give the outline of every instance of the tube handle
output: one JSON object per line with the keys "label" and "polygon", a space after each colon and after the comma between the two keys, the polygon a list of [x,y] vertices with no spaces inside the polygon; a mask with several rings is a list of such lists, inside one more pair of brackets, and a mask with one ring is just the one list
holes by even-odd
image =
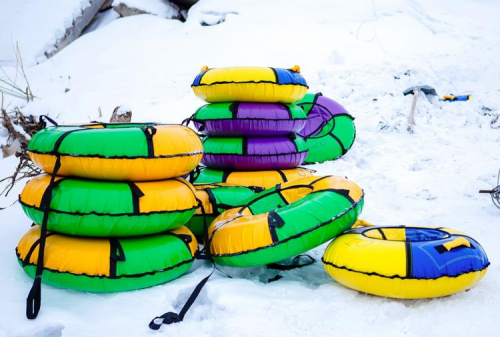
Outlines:
{"label": "tube handle", "polygon": [[442,245],[446,250],[447,251],[451,251],[451,250],[462,246],[471,247],[471,243],[464,237],[459,237]]}
{"label": "tube handle", "polygon": [[367,221],[360,219],[358,219],[351,228],[352,229],[353,229],[361,227],[370,227],[374,226],[373,224]]}

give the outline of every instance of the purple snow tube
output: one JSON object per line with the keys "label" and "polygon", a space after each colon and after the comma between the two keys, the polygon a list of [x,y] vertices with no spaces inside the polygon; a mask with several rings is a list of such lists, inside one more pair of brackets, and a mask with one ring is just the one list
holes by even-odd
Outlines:
{"label": "purple snow tube", "polygon": [[242,136],[249,137],[256,136],[260,137],[273,136],[286,136],[290,134],[299,132],[306,124],[307,118],[303,110],[295,104],[265,103],[251,103],[236,102],[232,103],[218,103],[205,105],[198,110],[192,118],[197,129],[201,132],[211,136]]}
{"label": "purple snow tube", "polygon": [[239,170],[258,171],[295,168],[306,159],[308,151],[304,140],[299,136],[295,138],[282,137],[240,138],[224,138],[208,137],[204,139],[204,152],[202,163],[208,167],[213,169],[226,170]]}

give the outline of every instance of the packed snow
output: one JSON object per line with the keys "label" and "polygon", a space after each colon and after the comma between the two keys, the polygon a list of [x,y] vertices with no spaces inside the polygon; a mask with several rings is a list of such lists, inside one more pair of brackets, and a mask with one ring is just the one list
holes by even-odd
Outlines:
{"label": "packed snow", "polygon": [[[356,118],[357,138],[351,150],[339,160],[310,166],[319,175],[330,174],[346,176],[365,189],[365,206],[361,218],[378,225],[443,226],[464,231],[481,243],[492,263],[484,279],[471,290],[444,298],[425,300],[395,300],[362,294],[339,285],[328,276],[320,261],[327,243],[309,252],[318,262],[302,269],[280,272],[262,267],[242,269],[225,267],[213,275],[182,323],[162,327],[158,334],[174,336],[436,336],[496,336],[500,330],[500,271],[499,262],[500,211],[480,190],[495,187],[500,163],[500,125],[496,122],[500,111],[500,24],[500,4],[496,1],[409,0],[337,1],[201,0],[189,10],[186,23],[148,14],[116,19],[86,34],[47,61],[38,53],[60,33],[74,9],[84,1],[66,1],[68,7],[33,5],[33,1],[2,1],[0,26],[1,36],[0,43],[2,75],[15,75],[16,60],[6,54],[18,40],[29,84],[36,98],[31,103],[4,95],[3,107],[8,111],[18,106],[25,114],[48,115],[61,123],[108,121],[115,106],[127,106],[133,113],[132,121],[179,123],[204,103],[195,97],[189,85],[204,64],[213,67],[250,65],[289,68],[298,64],[312,92],[320,92],[342,104]],[[197,261],[189,273],[174,281],[144,290],[110,294],[93,294],[42,286],[42,310],[35,321],[25,319],[25,301],[32,281],[17,264],[14,250],[19,240],[32,224],[15,201],[25,182],[19,182],[7,198],[0,198],[0,229],[0,336],[140,336],[152,334],[147,325],[152,318],[168,311],[179,311],[193,289],[212,269],[208,263]],[[435,88],[440,96],[470,94],[471,101],[450,103],[422,95],[418,99],[413,134],[406,131],[413,96],[402,96],[407,87],[426,84]],[[0,177],[11,175],[18,161],[12,156],[1,160]],[[13,17],[34,18],[38,20],[20,20],[18,30]],[[0,129],[0,143],[6,143],[6,130]],[[282,279],[268,283],[278,273]],[[28,29],[45,35],[27,34]],[[18,76],[18,84],[24,88],[23,79]]]}

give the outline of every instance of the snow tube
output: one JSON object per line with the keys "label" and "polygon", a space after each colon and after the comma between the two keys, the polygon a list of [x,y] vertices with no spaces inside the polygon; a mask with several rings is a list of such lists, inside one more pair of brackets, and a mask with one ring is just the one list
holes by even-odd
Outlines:
{"label": "snow tube", "polygon": [[314,163],[337,159],[345,154],[351,147],[354,142],[356,133],[354,122],[354,118],[339,104],[333,100],[323,96],[321,93],[314,94],[308,93],[303,99],[295,104],[303,108],[307,115],[307,122],[304,128],[298,134],[305,138],[309,151],[304,163]]}
{"label": "snow tube", "polygon": [[417,299],[447,296],[474,286],[485,275],[489,262],[482,247],[475,240],[464,234],[454,230],[445,228],[403,227],[369,227],[356,229],[345,233],[334,240],[326,249],[323,258],[324,267],[333,279],[347,287],[363,292],[380,296],[405,299]]}
{"label": "snow tube", "polygon": [[109,124],[98,123],[89,125],[71,126],[61,126],[49,127],[41,130],[34,135],[28,145],[28,152],[31,159],[42,169],[48,173],[52,173],[58,156],[61,164],[58,174],[64,176],[73,176],[93,179],[143,181],[165,179],[184,175],[192,170],[197,166],[201,159],[203,151],[202,145],[196,133],[188,128],[179,125],[141,124]]}
{"label": "snow tube", "polygon": [[262,188],[265,189],[270,188],[278,184],[284,183],[312,175],[311,171],[304,168],[296,168],[284,170],[252,171],[227,171],[215,170],[207,168],[202,168],[198,177],[196,177],[194,182],[198,184],[225,183],[233,185]]}
{"label": "snow tube", "polygon": [[[150,234],[172,229],[181,226],[189,220],[198,206],[194,189],[191,184],[181,178],[167,180],[147,182],[127,182],[95,181],[72,178],[56,177],[51,197],[47,226],[48,230],[71,235],[104,237],[113,236],[129,236]],[[42,199],[47,192],[51,177],[46,174],[33,179],[28,182],[20,195],[19,200],[26,215],[35,223],[42,224],[43,216]]]}
{"label": "snow tube", "polygon": [[300,131],[306,123],[307,118],[303,110],[295,104],[271,103],[254,103],[234,102],[232,103],[217,103],[205,105],[198,109],[191,119],[193,120],[198,131],[213,136],[281,136],[285,136]]}
{"label": "snow tube", "polygon": [[[193,234],[198,236],[202,236],[205,222],[208,225],[220,214],[226,210],[244,205],[247,199],[255,195],[256,189],[248,187],[238,186],[222,183],[216,183],[214,184],[207,184],[195,185],[197,199],[201,201],[203,208],[199,207],[194,215],[186,224]],[[257,189],[260,193],[262,189]]]}
{"label": "snow tube", "polygon": [[[70,236],[49,232],[46,240],[42,282],[52,286],[90,292],[114,292],[131,290],[149,287],[170,281],[179,277],[190,269],[197,249],[197,241],[190,231],[184,226],[171,231],[153,235],[127,238],[91,238]],[[16,253],[20,264],[28,275],[34,278],[38,255],[38,248],[40,233],[40,228],[36,226],[27,232],[21,239],[16,249]]]}
{"label": "snow tube", "polygon": [[261,170],[288,169],[296,167],[303,161],[307,154],[307,149],[306,144],[301,137],[269,137],[247,138],[237,138],[207,137],[203,139],[204,153],[202,163],[208,167],[216,169],[245,170],[250,170],[257,171]]}
{"label": "snow tube", "polygon": [[249,200],[245,206],[228,210],[217,217],[208,228],[208,245],[215,263],[239,267],[247,267],[274,263],[307,251],[331,239],[351,227],[355,222],[362,209],[363,203],[363,192],[360,187],[345,178],[332,176],[311,176],[265,190]]}
{"label": "snow tube", "polygon": [[211,69],[204,65],[201,71],[195,78],[192,84],[192,88],[196,96],[210,103],[241,101],[239,102],[284,103],[291,103],[300,100],[305,94],[308,87],[306,81],[300,73],[300,66],[295,66],[290,69],[259,67],[237,67],[215,68]]}

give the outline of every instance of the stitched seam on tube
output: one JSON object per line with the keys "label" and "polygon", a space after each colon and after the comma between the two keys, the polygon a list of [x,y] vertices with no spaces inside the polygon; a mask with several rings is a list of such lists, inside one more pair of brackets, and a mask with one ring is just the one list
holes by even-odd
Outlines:
{"label": "stitched seam on tube", "polygon": [[461,276],[465,274],[483,271],[489,267],[490,263],[489,261],[483,268],[477,270],[471,269],[465,272],[458,275],[444,275],[439,277],[429,278],[404,277],[398,275],[394,275],[390,276],[384,275],[374,272],[367,272],[359,271],[343,266],[339,266],[332,263],[328,261],[325,261],[323,257],[321,261],[325,264],[338,269],[341,269],[356,273],[364,274],[368,276],[376,276],[391,279],[399,279],[406,280],[404,279],[425,280],[437,280],[445,277],[452,278],[456,278]]}
{"label": "stitched seam on tube", "polygon": [[131,159],[129,160],[138,159],[157,159],[166,158],[183,157],[192,156],[196,155],[203,154],[203,151],[197,151],[186,153],[175,154],[167,155],[158,155],[153,157],[143,156],[128,156],[124,155],[120,156],[107,156],[96,154],[85,155],[81,154],[57,153],[52,152],[54,151],[45,152],[34,150],[29,150],[27,151],[35,154],[54,155],[75,157],[90,158],[115,159]]}
{"label": "stitched seam on tube", "polygon": [[[192,262],[196,259],[193,256],[191,259],[185,260],[172,266],[164,268],[160,270],[136,274],[124,275],[120,275],[115,277],[111,277],[98,275],[78,274],[66,271],[62,271],[48,268],[44,267],[44,271],[56,273],[69,274],[76,276],[83,276],[93,278],[109,279],[130,278],[138,278],[149,275],[153,275],[159,273],[168,271]],[[16,253],[18,260],[22,261],[19,253],[16,247]],[[25,266],[36,266],[36,264],[29,263]]]}

